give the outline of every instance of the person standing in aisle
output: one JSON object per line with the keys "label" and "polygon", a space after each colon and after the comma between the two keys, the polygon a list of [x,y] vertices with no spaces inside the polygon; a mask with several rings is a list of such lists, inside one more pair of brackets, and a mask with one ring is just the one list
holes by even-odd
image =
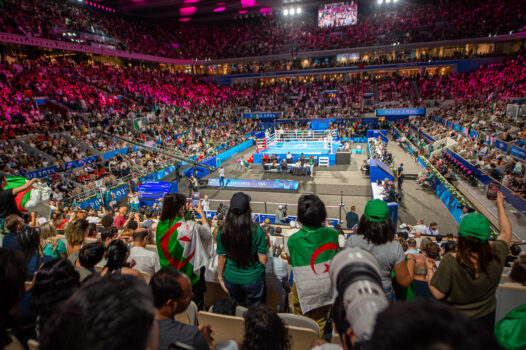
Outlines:
{"label": "person standing in aisle", "polygon": [[404,174],[403,163],[401,163],[397,170],[397,175],[398,187],[398,191],[401,191],[402,189],[402,185],[404,177]]}
{"label": "person standing in aisle", "polygon": [[224,169],[221,165],[219,168],[219,177],[220,175],[219,182],[219,188],[221,189],[224,185]]}

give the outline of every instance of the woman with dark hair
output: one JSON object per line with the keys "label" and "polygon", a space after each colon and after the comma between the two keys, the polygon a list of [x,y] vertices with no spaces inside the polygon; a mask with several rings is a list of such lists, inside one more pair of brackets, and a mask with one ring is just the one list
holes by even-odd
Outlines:
{"label": "woman with dark hair", "polygon": [[369,200],[365,208],[364,213],[360,219],[358,226],[357,234],[350,237],[346,243],[346,247],[359,247],[373,254],[379,263],[381,271],[382,284],[386,297],[390,301],[395,301],[396,297],[394,291],[391,280],[391,274],[394,269],[396,281],[400,287],[406,288],[411,284],[412,280],[408,268],[408,264],[415,265],[415,258],[409,253],[407,257],[408,261],[406,264],[406,257],[400,243],[394,240],[395,232],[394,224],[389,216],[387,203],[381,200]]}
{"label": "woman with dark hair", "polygon": [[20,249],[21,250],[28,268],[28,280],[32,280],[35,273],[40,267],[44,263],[50,261],[54,259],[54,257],[48,256],[43,255],[40,248],[40,236],[37,229],[27,226],[18,233],[17,239]]}
{"label": "woman with dark hair", "polygon": [[267,306],[263,304],[259,304],[250,307],[244,316],[245,324],[245,332],[243,342],[241,346],[241,350],[289,350],[291,346],[287,328],[279,316]]}
{"label": "woman with dark hair", "polygon": [[310,194],[301,196],[298,201],[298,220],[303,226],[300,230],[289,237],[286,243],[289,261],[294,273],[293,298],[293,310],[295,314],[303,315],[312,319],[318,323],[322,335],[327,322],[327,317],[333,301],[333,290],[328,273],[328,267],[338,248],[338,231],[324,226],[327,216],[325,205],[318,196]]}
{"label": "woman with dark hair", "polygon": [[133,275],[142,279],[143,279],[142,274],[138,271],[131,268],[127,262],[129,257],[129,248],[123,241],[119,240],[113,240],[108,245],[106,254],[107,262],[105,266],[101,272],[101,276],[104,276],[108,274],[124,274]]}
{"label": "woman with dark hair", "polygon": [[57,259],[44,264],[36,275],[32,291],[32,298],[31,305],[37,316],[37,321],[36,332],[38,338],[47,321],[50,317],[58,308],[61,303],[69,298],[80,285],[78,273],[68,259]]}
{"label": "woman with dark hair", "polygon": [[267,255],[268,247],[263,230],[260,226],[255,224],[252,220],[250,205],[250,197],[242,192],[238,192],[231,197],[230,206],[223,224],[218,230],[217,237],[218,271],[218,278],[222,288],[240,304],[244,306],[249,306],[265,302],[266,293],[265,274],[265,265],[268,259]]}
{"label": "woman with dark hair", "polygon": [[192,282],[193,300],[201,311],[204,307],[204,292],[206,291],[205,274],[206,267],[213,254],[213,239],[211,230],[207,220],[203,220],[203,225],[189,219],[193,210],[203,218],[207,218],[199,200],[197,208],[192,208],[182,193],[169,194],[164,197],[161,215],[156,231],[156,243],[161,267],[170,266],[186,274]]}
{"label": "woman with dark hair", "polygon": [[507,257],[508,245],[511,241],[512,229],[504,207],[504,198],[501,192],[498,192],[496,202],[498,214],[500,234],[491,246],[488,241],[492,232],[488,220],[482,215],[478,213],[470,213],[463,217],[458,229],[459,234],[456,253],[449,253],[444,256],[436,272],[432,263],[426,260],[427,276],[430,290],[434,297],[439,300],[444,299],[450,304],[466,316],[476,321],[481,326],[493,332],[495,324],[496,299],[495,295]]}
{"label": "woman with dark hair", "polygon": [[28,274],[27,268],[23,256],[20,251],[0,248],[0,331],[0,349],[12,349],[14,350],[23,349],[21,343],[10,333],[15,325],[14,316],[20,302],[24,296],[25,292],[24,283]]}

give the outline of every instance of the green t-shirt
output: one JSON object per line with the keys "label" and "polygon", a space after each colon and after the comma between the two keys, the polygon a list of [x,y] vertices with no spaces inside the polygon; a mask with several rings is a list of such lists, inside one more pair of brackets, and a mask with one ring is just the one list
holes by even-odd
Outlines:
{"label": "green t-shirt", "polygon": [[500,281],[508,250],[506,242],[502,240],[498,240],[493,243],[500,261],[492,260],[488,265],[486,274],[481,271],[478,278],[473,278],[466,269],[460,267],[453,255],[449,253],[445,255],[431,281],[431,285],[446,295],[445,300],[451,305],[466,316],[473,319],[479,319],[493,312],[496,308],[496,300],[495,293]]}
{"label": "green t-shirt", "polygon": [[220,230],[217,231],[217,246],[216,251],[218,255],[227,256],[227,259],[224,273],[224,277],[228,282],[236,284],[249,284],[258,280],[265,271],[265,266],[259,262],[257,254],[267,254],[268,248],[264,233],[260,226],[255,226],[257,227],[256,231],[252,233],[252,253],[255,261],[246,268],[242,268],[229,258],[224,249],[220,239]]}
{"label": "green t-shirt", "polygon": [[45,248],[44,249],[44,255],[51,256],[55,258],[59,258],[61,254],[67,253],[67,250],[65,245],[62,240],[59,240],[56,245],[54,250],[53,245],[50,243],[46,244]]}

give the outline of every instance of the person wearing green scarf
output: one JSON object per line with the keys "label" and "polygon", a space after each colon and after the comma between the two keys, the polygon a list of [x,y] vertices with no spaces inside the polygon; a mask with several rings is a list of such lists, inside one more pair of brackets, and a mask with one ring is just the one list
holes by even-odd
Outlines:
{"label": "person wearing green scarf", "polygon": [[458,229],[457,253],[449,253],[445,255],[435,272],[435,265],[426,260],[427,278],[430,290],[436,299],[444,300],[463,314],[477,322],[480,327],[492,332],[495,325],[496,299],[495,295],[506,260],[508,249],[512,233],[511,224],[507,216],[504,206],[504,198],[502,193],[498,192],[496,204],[498,212],[500,233],[495,242],[489,244],[489,239],[492,232],[489,222],[482,214],[472,213],[463,217]]}

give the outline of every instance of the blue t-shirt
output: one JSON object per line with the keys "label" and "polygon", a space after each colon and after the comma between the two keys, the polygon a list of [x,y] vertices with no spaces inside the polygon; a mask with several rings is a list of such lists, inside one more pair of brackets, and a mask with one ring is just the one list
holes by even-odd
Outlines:
{"label": "blue t-shirt", "polygon": [[8,232],[10,233],[6,233],[3,239],[2,244],[2,248],[8,249],[19,250],[20,250],[19,245],[17,239],[17,233],[13,232]]}

